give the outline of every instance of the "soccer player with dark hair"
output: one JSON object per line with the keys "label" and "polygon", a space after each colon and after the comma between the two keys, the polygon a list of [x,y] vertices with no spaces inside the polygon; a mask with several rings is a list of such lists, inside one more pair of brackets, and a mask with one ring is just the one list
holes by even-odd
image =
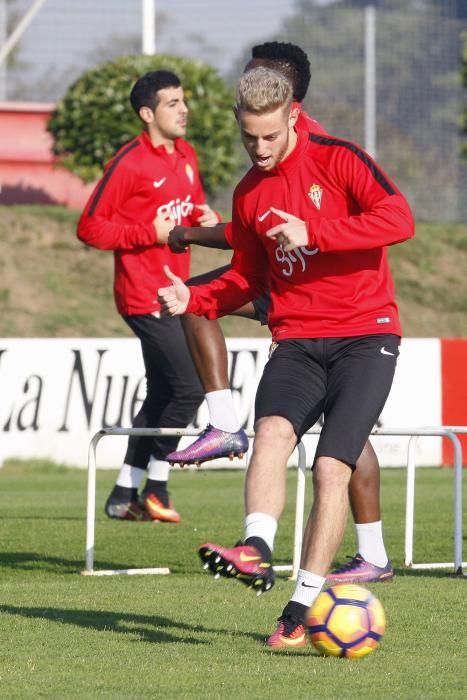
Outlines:
{"label": "soccer player with dark hair", "polygon": [[[155,290],[163,282],[163,265],[170,264],[184,280],[189,276],[190,255],[175,255],[166,243],[173,225],[210,227],[218,223],[219,217],[206,203],[194,148],[183,138],[186,132],[188,110],[179,78],[170,71],[150,71],[135,82],[130,94],[130,103],[145,127],[143,132],[120,149],[107,165],[87,203],[78,224],[78,237],[89,246],[114,252],[114,293],[117,309],[125,322],[140,341],[146,373],[147,393],[140,410],[133,422],[134,427],[184,428],[190,423],[203,399],[203,393],[185,339],[180,320],[161,317],[159,304],[155,298]],[[179,523],[180,517],[170,501],[167,486],[170,466],[166,455],[177,446],[178,437],[130,437],[125,457],[115,485],[106,503],[105,512],[111,518],[126,520],[156,520]],[[139,498],[137,489],[146,475],[146,482]]]}
{"label": "soccer player with dark hair", "polygon": [[293,101],[302,102],[305,98],[311,78],[311,72],[309,59],[305,52],[297,45],[290,43],[273,41],[253,46],[251,52],[251,58],[246,67],[246,71],[261,65],[277,70],[287,78],[292,85],[293,95]]}
{"label": "soccer player with dark hair", "polygon": [[189,287],[166,267],[170,284],[158,290],[163,311],[172,317],[187,312],[212,318],[224,315],[269,289],[272,297],[268,321],[274,342],[258,388],[255,406],[255,437],[245,482],[245,514],[243,543],[230,548],[208,542],[199,548],[200,557],[211,573],[239,580],[259,592],[270,590],[274,583],[272,554],[277,526],[285,505],[287,462],[298,441],[322,414],[324,418],[313,463],[313,503],[304,534],[300,568],[292,597],[281,613],[277,629],[268,640],[269,647],[295,649],[307,645],[306,617],[324,583],[343,536],[348,515],[348,489],[353,471],[358,471],[357,461],[389,395],[399,352],[401,329],[386,247],[410,239],[414,234],[414,220],[407,200],[374,160],[357,145],[335,137],[314,134],[296,127],[297,116],[292,107],[292,90],[289,81],[276,71],[261,66],[242,75],[237,86],[236,113],[243,144],[254,165],[236,187],[233,198],[232,246],[234,251],[231,268],[211,283]]}

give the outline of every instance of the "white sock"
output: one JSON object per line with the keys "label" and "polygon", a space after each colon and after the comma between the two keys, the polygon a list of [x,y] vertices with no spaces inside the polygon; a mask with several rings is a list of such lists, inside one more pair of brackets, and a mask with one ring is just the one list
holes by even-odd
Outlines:
{"label": "white sock", "polygon": [[232,393],[230,389],[218,390],[206,393],[205,398],[208,406],[209,414],[209,422],[216,428],[228,432],[236,432],[242,427],[236,413],[233,401]]}
{"label": "white sock", "polygon": [[250,537],[258,537],[264,540],[272,552],[274,547],[274,540],[278,524],[276,519],[272,516],[268,514],[259,512],[249,513],[245,518],[245,540]]}
{"label": "white sock", "polygon": [[382,530],[382,522],[379,521],[371,523],[355,524],[357,537],[357,551],[365,560],[379,567],[385,567],[388,561],[388,557],[385,548]]}
{"label": "white sock", "polygon": [[299,569],[295,589],[293,594],[290,600],[300,603],[305,606],[310,607],[318,596],[324,584],[326,579],[318,575],[303,569]]}
{"label": "white sock", "polygon": [[128,488],[134,488],[138,489],[142,480],[146,474],[145,469],[138,468],[124,463],[121,468],[116,482],[117,485]]}
{"label": "white sock", "polygon": [[147,475],[148,479],[159,481],[168,481],[169,477],[170,465],[168,461],[162,460],[158,460],[151,457],[148,466]]}

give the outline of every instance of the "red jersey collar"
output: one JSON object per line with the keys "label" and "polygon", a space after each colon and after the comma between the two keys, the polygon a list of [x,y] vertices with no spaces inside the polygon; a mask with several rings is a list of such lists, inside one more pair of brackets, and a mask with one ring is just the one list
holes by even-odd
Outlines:
{"label": "red jersey collar", "polygon": [[[149,135],[146,130],[141,133],[141,135],[144,145],[154,152],[160,155],[167,155],[171,156],[172,154],[168,152],[164,144],[158,146],[154,146],[151,141]],[[174,147],[177,152],[182,155],[186,155],[183,148],[183,139],[177,137],[174,141]]]}
{"label": "red jersey collar", "polygon": [[271,172],[288,172],[296,166],[306,148],[309,139],[308,132],[302,129],[295,129],[295,133],[297,134],[297,141],[295,146],[291,153],[274,168]]}

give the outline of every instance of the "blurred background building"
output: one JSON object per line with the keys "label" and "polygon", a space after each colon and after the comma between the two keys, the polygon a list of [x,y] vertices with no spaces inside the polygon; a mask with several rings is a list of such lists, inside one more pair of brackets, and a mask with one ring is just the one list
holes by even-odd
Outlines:
{"label": "blurred background building", "polygon": [[[461,117],[464,106],[464,91],[461,81],[461,54],[467,28],[467,0],[375,0],[371,4],[366,0],[167,0],[42,0],[40,9],[0,69],[0,100],[54,104],[87,68],[120,55],[150,50],[160,53],[174,53],[209,63],[232,85],[243,68],[253,44],[271,40],[291,41],[303,47],[310,57],[313,77],[305,108],[323,124],[331,134],[356,141],[370,151],[404,191],[421,220],[457,222],[467,220],[466,166],[461,160]],[[4,42],[34,4],[34,0],[0,0],[0,44]],[[155,10],[155,21],[145,37],[143,29],[143,14],[151,4]]]}

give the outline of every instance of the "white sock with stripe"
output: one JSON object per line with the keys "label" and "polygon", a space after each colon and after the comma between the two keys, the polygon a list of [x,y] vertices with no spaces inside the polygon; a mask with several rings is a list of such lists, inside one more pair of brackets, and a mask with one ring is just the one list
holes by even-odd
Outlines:
{"label": "white sock with stripe", "polygon": [[291,600],[306,606],[306,607],[310,607],[318,596],[324,584],[326,579],[318,575],[303,569],[299,569],[295,589],[293,594]]}

